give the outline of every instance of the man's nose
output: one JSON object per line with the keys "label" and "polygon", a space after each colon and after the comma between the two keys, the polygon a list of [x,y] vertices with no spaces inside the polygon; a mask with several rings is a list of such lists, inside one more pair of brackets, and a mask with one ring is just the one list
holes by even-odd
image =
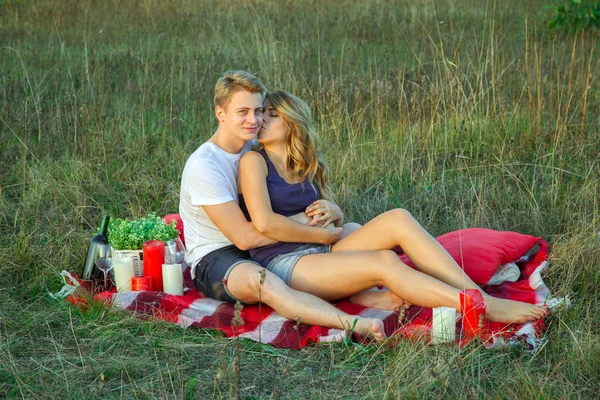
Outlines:
{"label": "man's nose", "polygon": [[258,119],[256,115],[253,113],[248,113],[247,118],[247,122],[254,124],[258,123]]}

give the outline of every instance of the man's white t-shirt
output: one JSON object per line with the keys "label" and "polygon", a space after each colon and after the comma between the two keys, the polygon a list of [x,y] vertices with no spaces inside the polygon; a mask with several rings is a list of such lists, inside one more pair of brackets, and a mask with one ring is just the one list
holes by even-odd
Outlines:
{"label": "man's white t-shirt", "polygon": [[190,156],[183,171],[181,185],[179,212],[184,225],[184,232],[187,250],[186,261],[191,268],[192,278],[195,277],[195,265],[207,254],[213,251],[234,244],[226,238],[210,219],[202,206],[222,204],[233,200],[239,204],[237,182],[239,159],[252,148],[254,140],[246,143],[241,152],[237,154],[228,153],[211,142],[204,143]]}

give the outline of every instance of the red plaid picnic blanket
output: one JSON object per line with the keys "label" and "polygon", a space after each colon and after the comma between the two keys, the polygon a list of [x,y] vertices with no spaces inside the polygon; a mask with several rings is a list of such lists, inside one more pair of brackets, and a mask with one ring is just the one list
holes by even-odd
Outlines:
{"label": "red plaid picnic blanket", "polygon": [[[107,292],[98,293],[94,297],[116,308],[131,311],[141,318],[153,318],[174,323],[184,328],[192,326],[207,329],[217,329],[229,337],[242,337],[279,347],[297,349],[313,343],[333,341],[336,336],[348,335],[352,332],[318,326],[311,326],[283,318],[271,308],[265,305],[244,305],[241,311],[241,324],[234,323],[235,305],[208,298],[196,290],[191,279],[189,268],[184,269],[184,278],[187,291],[183,296],[176,296],[154,291],[130,292],[119,293]],[[470,277],[488,293],[497,297],[523,301],[535,304],[542,304],[549,298],[549,291],[539,274],[547,267],[548,243],[540,238],[513,232],[500,232],[487,229],[472,228],[449,233],[437,238]],[[343,300],[334,304],[339,309],[350,314],[384,320],[386,335],[415,340],[429,340],[432,327],[432,309],[414,306],[402,311],[388,311],[364,307]],[[479,339],[488,348],[518,343],[533,351],[540,340],[545,326],[541,319],[533,323],[507,325],[502,323],[486,322]],[[486,285],[505,266],[511,264],[518,266],[516,282],[506,281],[492,285]],[[463,345],[473,340],[463,333],[462,320],[457,313],[456,330],[457,342]],[[76,293],[68,298],[72,303],[81,304],[81,297]],[[407,257],[400,253],[398,257],[411,266]]]}

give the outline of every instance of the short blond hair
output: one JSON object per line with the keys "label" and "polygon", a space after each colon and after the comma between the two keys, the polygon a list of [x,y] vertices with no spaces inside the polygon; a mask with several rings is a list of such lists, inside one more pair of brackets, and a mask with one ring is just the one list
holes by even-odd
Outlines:
{"label": "short blond hair", "polygon": [[241,91],[246,91],[252,93],[260,93],[264,101],[266,89],[262,82],[255,76],[245,71],[239,70],[229,70],[223,74],[223,76],[216,82],[214,100],[215,106],[226,107],[234,93]]}

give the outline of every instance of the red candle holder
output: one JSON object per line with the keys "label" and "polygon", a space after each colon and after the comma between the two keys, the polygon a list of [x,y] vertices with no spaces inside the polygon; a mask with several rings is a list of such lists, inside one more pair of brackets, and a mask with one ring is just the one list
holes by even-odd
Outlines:
{"label": "red candle holder", "polygon": [[157,291],[163,291],[162,268],[162,264],[164,264],[164,242],[156,240],[151,240],[143,243],[142,250],[143,250],[144,276],[148,276],[152,277],[152,290]]}
{"label": "red candle holder", "polygon": [[152,277],[148,276],[142,276],[140,277],[133,277],[131,281],[132,285],[132,291],[141,291],[152,290]]}
{"label": "red candle holder", "polygon": [[462,319],[463,323],[463,334],[468,337],[473,337],[480,336],[482,332],[482,325],[485,325],[486,321],[486,304],[480,291],[476,289],[465,289],[460,292],[460,297],[461,311],[463,315]]}

